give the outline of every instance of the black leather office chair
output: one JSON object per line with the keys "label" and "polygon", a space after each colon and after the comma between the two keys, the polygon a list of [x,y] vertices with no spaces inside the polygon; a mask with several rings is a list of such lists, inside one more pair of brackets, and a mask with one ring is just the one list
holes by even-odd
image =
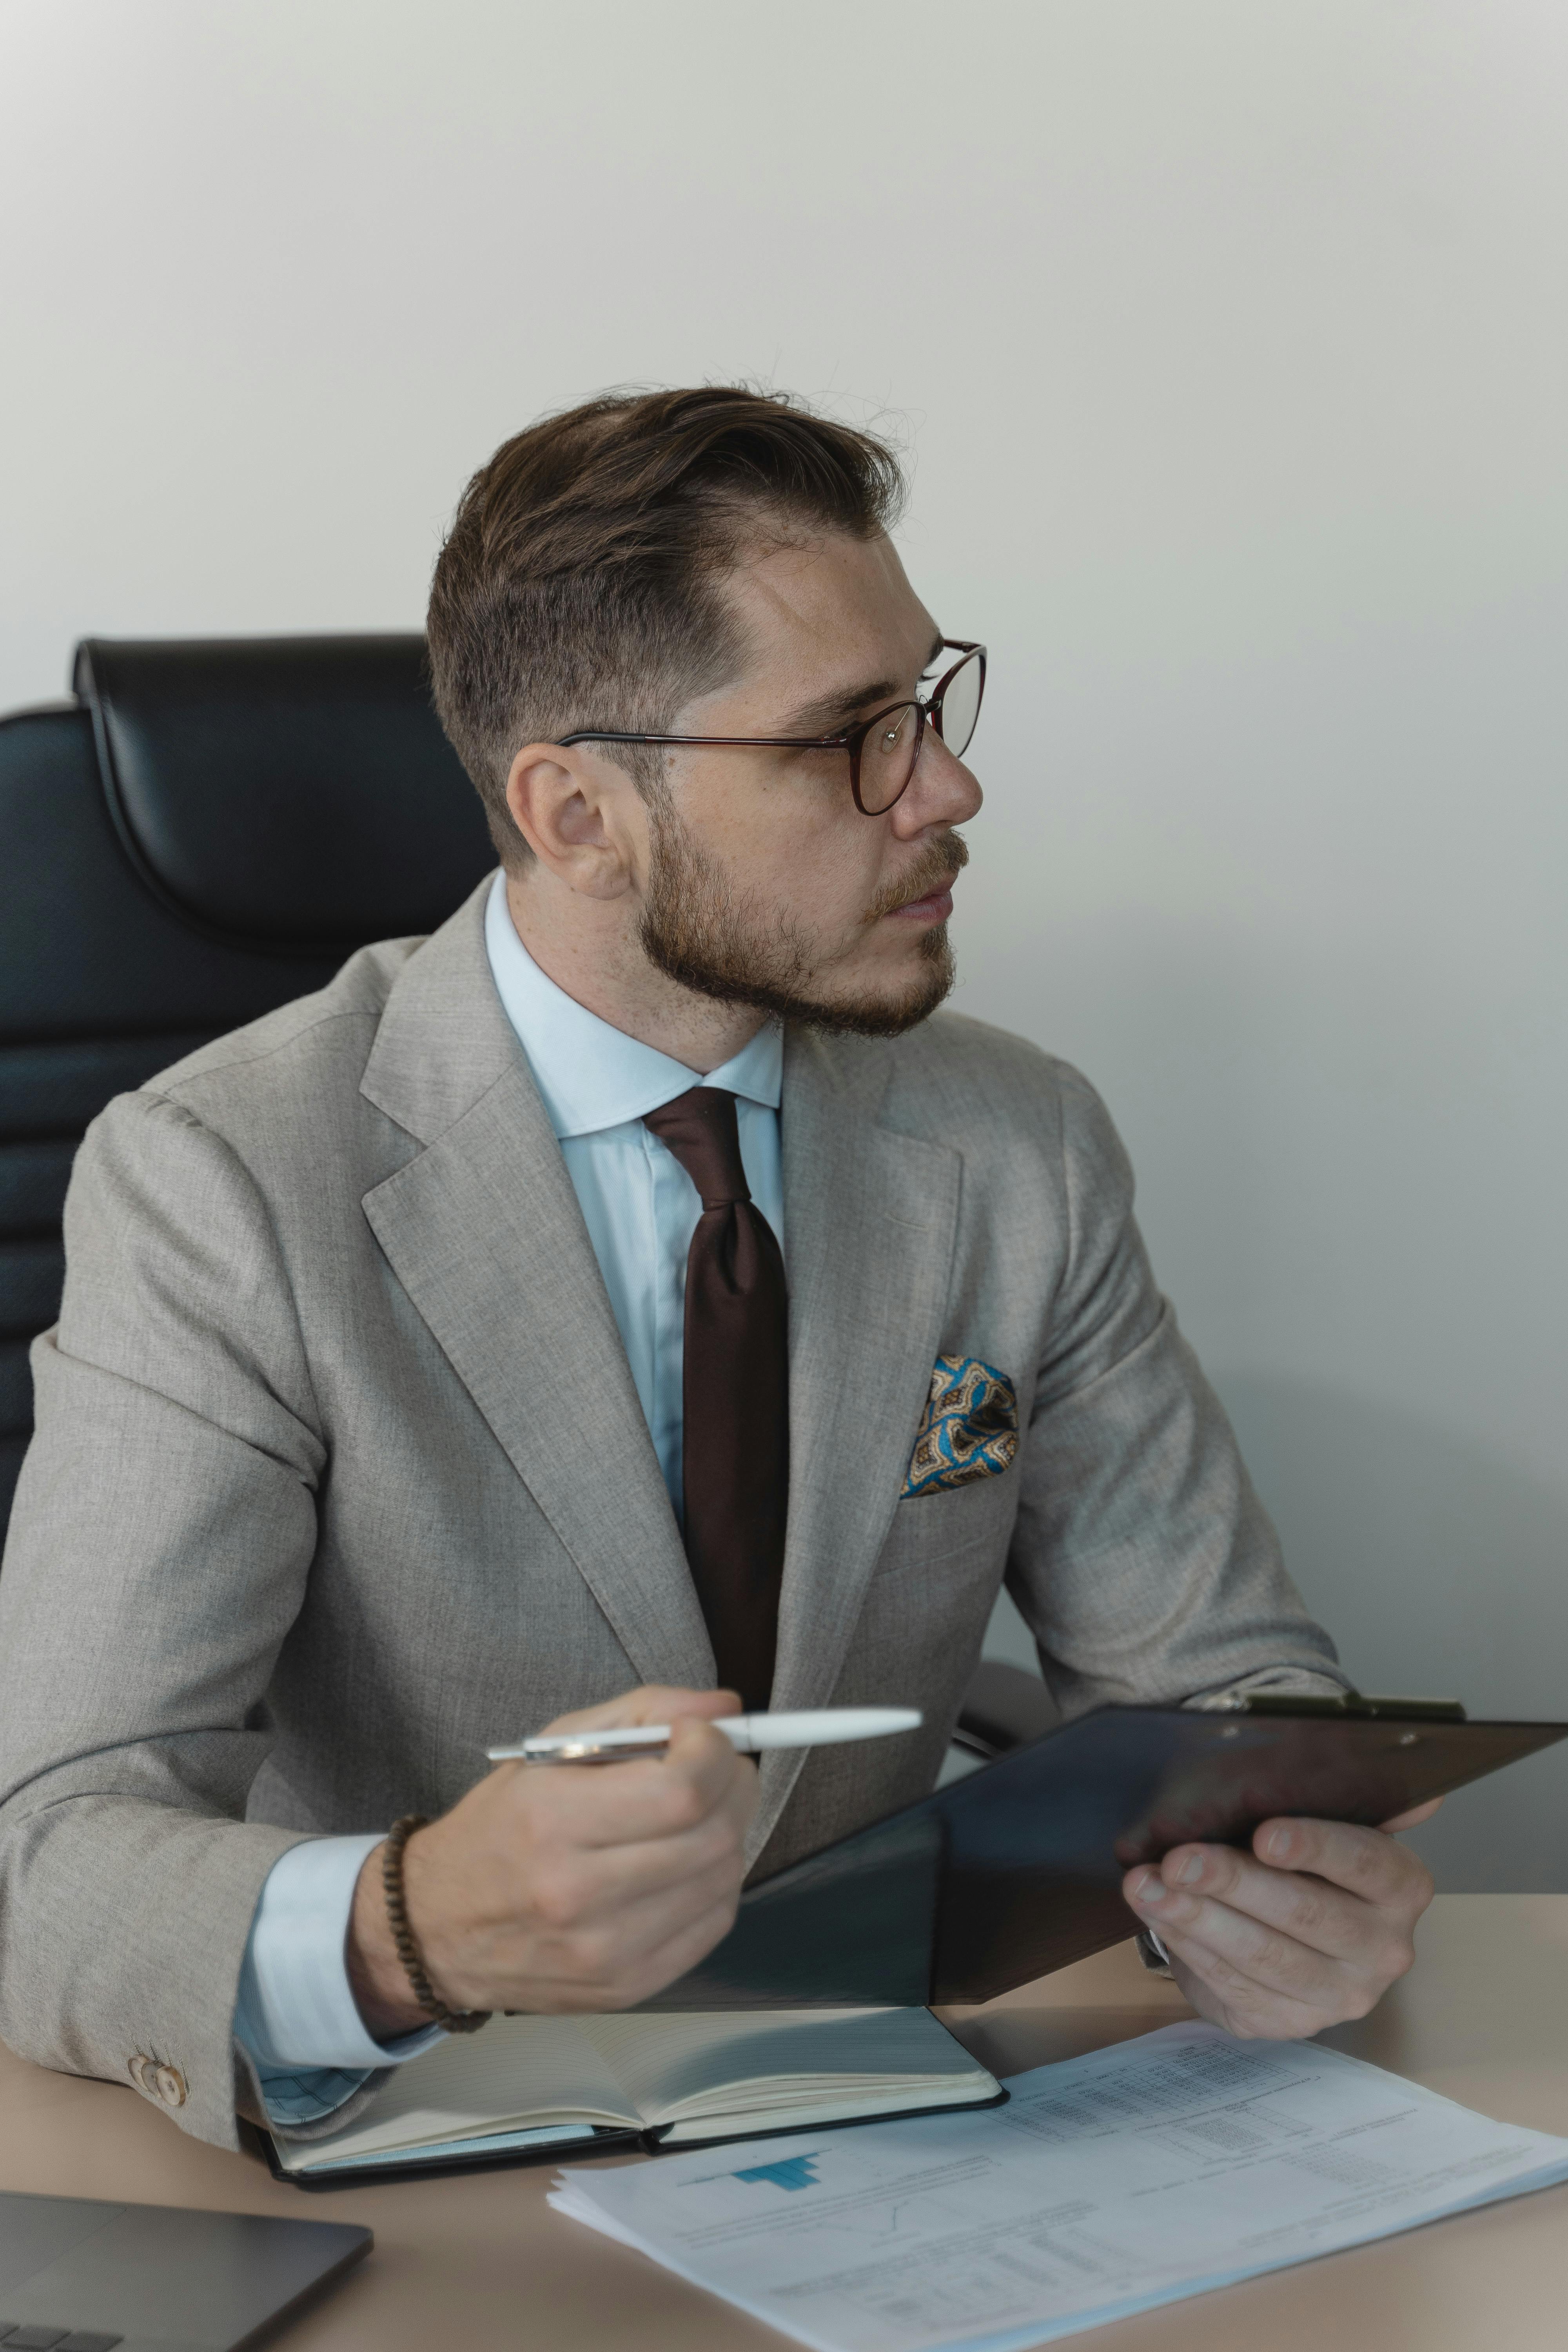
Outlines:
{"label": "black leather office chair", "polygon": [[434,929],[495,862],[479,801],[432,709],[420,635],[195,642],[84,642],[75,656],[75,701],[0,719],[0,1533],[32,1423],[27,1345],[57,1315],[63,1273],[60,1215],[72,1158],[85,1127],[107,1100],[208,1039],[323,984],[358,945]]}
{"label": "black leather office chair", "polygon": [[952,1746],[979,1762],[985,1762],[1058,1727],[1063,1719],[1040,1675],[1001,1660],[983,1659],[973,1675],[952,1738]]}

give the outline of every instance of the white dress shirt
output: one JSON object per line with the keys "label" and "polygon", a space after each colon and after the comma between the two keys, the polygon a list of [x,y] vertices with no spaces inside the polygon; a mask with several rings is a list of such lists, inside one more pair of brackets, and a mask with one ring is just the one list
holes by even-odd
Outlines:
{"label": "white dress shirt", "polygon": [[[754,1202],[784,1245],[778,1112],[782,1078],[782,1032],[767,1024],[741,1053],[705,1076],[606,1024],[561,991],[526,953],[510,917],[502,877],[498,874],[486,909],[486,950],[500,1002],[520,1040],[560,1145],[605,1286],[672,1504],[680,1517],[685,1262],[701,1206],[693,1182],[641,1118],[700,1082],[735,1094],[741,1156]],[[416,2054],[438,2036],[433,2026],[384,2046],[367,2033],[348,1985],[344,1951],[354,1887],[363,1863],[384,1832],[308,1840],[280,1856],[262,1888],[245,1955],[234,2031],[256,2062],[269,2111],[279,2124],[316,2120],[342,2104],[371,2071]]]}

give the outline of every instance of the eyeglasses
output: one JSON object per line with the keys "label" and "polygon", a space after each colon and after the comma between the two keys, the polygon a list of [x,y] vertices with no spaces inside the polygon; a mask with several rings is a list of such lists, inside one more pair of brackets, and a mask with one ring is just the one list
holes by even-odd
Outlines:
{"label": "eyeglasses", "polygon": [[883,814],[900,799],[912,780],[928,721],[954,759],[962,759],[973,736],[984,691],[987,655],[983,644],[942,639],[940,647],[962,657],[944,673],[927,700],[916,698],[891,703],[847,729],[825,737],[703,736],[584,730],[559,738],[562,749],[585,741],[663,746],[756,747],[845,751],[848,754],[851,790],[857,807],[868,817]]}

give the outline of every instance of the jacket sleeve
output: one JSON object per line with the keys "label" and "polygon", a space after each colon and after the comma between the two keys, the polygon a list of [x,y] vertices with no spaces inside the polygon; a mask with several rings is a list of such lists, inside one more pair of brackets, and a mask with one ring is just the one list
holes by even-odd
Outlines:
{"label": "jacket sleeve", "polygon": [[88,1131],[65,1211],[68,1275],[59,1324],[34,1345],[37,1429],[17,1490],[0,1586],[0,2035],[24,2056],[66,2071],[132,2082],[198,2137],[236,2145],[236,2098],[256,2105],[230,2033],[242,1961],[260,1887],[293,1834],[244,1821],[248,1790],[270,1745],[265,1696],[278,1653],[300,1607],[316,1540],[315,1492],[326,1458],[285,1269],[258,1191],[230,1148],[174,1101],[147,1092],[118,1098]]}
{"label": "jacket sleeve", "polygon": [[1156,1286],[1133,1216],[1131,1167],[1102,1103],[1079,1074],[1058,1065],[1061,1084],[1061,1177],[1068,1236],[1063,1269],[1047,1316],[1029,1426],[1021,1454],[1021,1497],[1007,1570],[1007,1587],[1038,1642],[1043,1670],[1057,1703],[1069,1716],[1103,1702],[1203,1703],[1241,1685],[1336,1691],[1346,1686],[1330,1638],[1310,1618],[1285,1570],[1276,1533],[1250,1483],[1224,1411]]}

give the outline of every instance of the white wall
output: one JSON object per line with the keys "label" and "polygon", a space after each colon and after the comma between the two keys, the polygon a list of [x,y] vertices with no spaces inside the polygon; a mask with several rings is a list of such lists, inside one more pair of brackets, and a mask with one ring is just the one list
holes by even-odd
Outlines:
{"label": "white wall", "polygon": [[[1565,1443],[1564,661],[1568,20],[1557,0],[983,0],[960,12],[910,0],[666,0],[547,9],[512,0],[10,0],[0,15],[0,238],[5,563],[0,707],[58,694],[75,635],[416,625],[441,523],[467,471],[520,422],[610,382],[754,375],[893,421],[916,453],[910,569],[948,627],[990,639],[994,689],[976,753],[988,791],[958,924],[966,1004],[1067,1052],[1101,1084],[1135,1153],[1155,1261],[1236,1415],[1306,1591],[1368,1685],[1458,1690],[1479,1710],[1568,1713],[1568,1446]],[[1453,1885],[1568,1886],[1568,1768],[1548,1760],[1458,1803],[1432,1844]]]}

